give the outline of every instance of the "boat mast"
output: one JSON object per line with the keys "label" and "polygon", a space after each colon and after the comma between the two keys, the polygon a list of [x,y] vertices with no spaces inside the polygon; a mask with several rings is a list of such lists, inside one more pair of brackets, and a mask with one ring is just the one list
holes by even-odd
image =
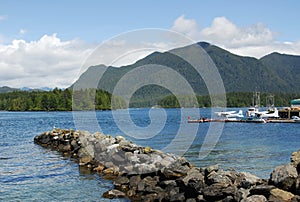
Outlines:
{"label": "boat mast", "polygon": [[260,107],[260,92],[257,92],[257,91],[253,93],[253,102],[252,100],[253,107],[258,108]]}
{"label": "boat mast", "polygon": [[273,108],[275,106],[274,103],[274,95],[271,94],[267,96],[266,99],[266,107],[271,108]]}

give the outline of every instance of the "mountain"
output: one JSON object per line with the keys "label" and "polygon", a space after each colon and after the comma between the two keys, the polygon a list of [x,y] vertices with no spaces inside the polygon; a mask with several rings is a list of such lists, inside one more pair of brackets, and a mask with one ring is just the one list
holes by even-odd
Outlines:
{"label": "mountain", "polygon": [[[300,93],[300,86],[296,85],[300,79],[298,76],[300,72],[300,56],[283,55],[277,53],[273,53],[260,59],[236,55],[229,52],[221,48],[205,42],[198,43],[210,57],[216,66],[219,72],[225,86],[226,92],[250,92],[257,91],[271,93]],[[157,73],[156,77],[161,78],[158,68],[165,66],[173,69],[186,79],[197,94],[203,95],[207,95],[208,91],[202,78],[194,68],[185,60],[178,56],[178,52],[187,56],[202,61],[207,60],[203,55],[191,52],[191,46],[182,47],[165,52],[155,52],[151,54],[131,65],[120,67],[107,67],[103,65],[95,66],[91,67],[85,72],[81,76],[74,84],[82,88],[99,88],[108,91],[112,93],[118,81],[130,72],[146,65],[153,67],[153,72]],[[171,93],[167,89],[159,87],[156,85],[146,85],[136,91],[131,100],[133,102],[137,103],[141,100],[150,99],[152,104],[156,100]],[[129,89],[134,87],[136,84],[141,83],[145,80],[147,76],[142,77],[136,76],[133,82],[128,80]],[[99,78],[103,73],[103,77]],[[133,85],[129,85],[130,81]]]}
{"label": "mountain", "polygon": [[296,92],[300,92],[299,80],[300,70],[300,56],[282,54],[278,53],[275,52],[261,58],[260,60],[264,65],[268,67],[273,71],[280,75],[282,80],[285,82],[288,88],[286,89],[287,91]]}
{"label": "mountain", "polygon": [[0,93],[6,93],[16,91],[20,89],[12,88],[11,88],[7,86],[2,86],[4,87],[0,87]]}
{"label": "mountain", "polygon": [[38,88],[21,87],[23,88],[21,88],[18,90],[25,91],[48,91],[46,92],[53,90],[52,88],[47,87],[43,87],[36,89]]}

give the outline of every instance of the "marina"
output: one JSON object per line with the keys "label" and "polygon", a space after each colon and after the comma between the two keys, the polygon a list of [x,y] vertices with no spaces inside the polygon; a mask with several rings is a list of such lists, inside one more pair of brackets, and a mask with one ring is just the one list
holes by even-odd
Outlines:
{"label": "marina", "polygon": [[300,123],[300,99],[295,99],[291,100],[291,107],[285,107],[281,109],[277,109],[274,105],[274,96],[271,95],[267,97],[266,101],[267,109],[266,111],[259,111],[260,103],[260,93],[256,91],[253,95],[252,106],[248,108],[244,117],[243,110],[233,111],[228,111],[214,112],[219,117],[213,119],[202,117],[198,119],[191,119],[189,115],[188,119],[188,123],[194,123],[217,122],[223,122],[228,123],[232,122],[245,123]]}

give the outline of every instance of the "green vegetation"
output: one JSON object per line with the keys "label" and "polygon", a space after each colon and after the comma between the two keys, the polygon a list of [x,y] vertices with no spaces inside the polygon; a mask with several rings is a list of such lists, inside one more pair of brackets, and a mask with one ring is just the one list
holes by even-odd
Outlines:
{"label": "green vegetation", "polygon": [[[97,90],[93,89],[77,91],[75,93],[68,89],[62,90],[57,88],[49,92],[39,91],[17,91],[5,93],[0,93],[0,110],[13,111],[72,111],[72,100],[73,94],[75,99],[74,110],[107,110],[111,109],[111,101],[112,97],[110,93],[102,90]],[[124,108],[124,102],[118,97],[112,96],[116,104],[117,102],[116,108]]]}
{"label": "green vegetation", "polygon": [[[0,110],[13,111],[60,111],[83,110],[107,110],[126,107],[124,100],[120,97],[112,95],[106,91],[95,89],[82,90],[73,92],[68,89],[62,90],[57,88],[49,92],[41,91],[17,91],[5,93],[0,93]],[[169,95],[163,98],[152,98],[151,93],[145,94],[144,92],[144,97],[133,95],[129,107],[149,107],[157,105],[161,107],[168,108],[191,107],[211,107],[211,103],[210,96],[206,95],[197,95],[195,100],[193,96],[185,95],[181,95],[176,97],[173,95]],[[253,93],[234,92],[226,94],[227,103],[227,107],[247,107],[251,105]],[[290,106],[290,100],[300,97],[300,93],[289,94],[279,93],[277,94],[273,94],[275,97],[275,106]],[[266,98],[269,94],[265,93],[261,93],[261,106],[265,105]],[[157,89],[153,92],[156,92],[160,89]],[[140,89],[145,92],[145,89]]]}
{"label": "green vegetation", "polygon": [[[251,92],[236,92],[234,93],[227,93],[226,96],[227,107],[247,107],[251,106],[252,102],[253,93]],[[191,107],[194,107],[190,105],[191,101],[191,96],[185,96],[185,100],[182,100],[182,96],[178,96],[177,99],[174,95],[170,95],[163,99],[158,102],[158,105],[165,108]],[[290,102],[292,99],[299,98],[300,94],[289,94],[279,93],[277,94],[273,94],[275,98],[275,106],[290,106]],[[211,101],[209,96],[208,95],[202,96],[198,95],[197,98],[198,103],[198,107],[211,107]],[[262,93],[261,96],[261,106],[265,106],[266,98],[270,95],[266,93]],[[183,105],[180,105],[178,100],[180,100]]]}

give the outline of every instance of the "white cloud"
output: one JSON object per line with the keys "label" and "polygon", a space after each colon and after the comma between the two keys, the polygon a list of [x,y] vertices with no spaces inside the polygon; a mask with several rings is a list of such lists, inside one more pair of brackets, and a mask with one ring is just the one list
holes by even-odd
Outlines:
{"label": "white cloud", "polygon": [[192,39],[198,38],[199,34],[198,30],[198,26],[196,21],[192,19],[188,19],[183,15],[179,16],[174,22],[172,27],[171,30],[181,33]]}
{"label": "white cloud", "polygon": [[[77,39],[67,41],[63,41],[55,34],[42,36],[39,40],[27,42],[21,39],[15,39],[9,45],[0,44],[0,86],[23,87],[25,86],[35,88],[47,86],[48,87],[69,87],[89,66],[101,64],[116,66],[121,66],[131,64],[155,51],[166,51],[172,48],[179,47],[179,40],[176,40],[177,45],[166,43],[163,39],[155,40],[151,40],[154,32],[165,33],[166,31],[153,30],[147,30],[126,33],[99,44],[88,44]],[[150,42],[143,41],[145,35],[150,34]]]}
{"label": "white cloud", "polygon": [[[161,30],[146,30],[123,34],[104,42],[99,46],[96,44],[89,44],[78,39],[62,41],[56,34],[42,36],[40,39],[28,42],[21,39],[15,39],[9,44],[2,44],[0,35],[0,86],[7,85],[13,87],[40,87],[44,86],[51,87],[69,87],[88,66],[101,64],[119,66],[133,63],[137,60],[142,58],[154,51],[166,51],[176,47],[180,47],[187,44],[191,41],[178,37],[175,33]],[[244,27],[239,27],[233,22],[224,17],[218,17],[213,20],[210,26],[201,29],[198,23],[193,19],[188,19],[182,15],[175,20],[171,30],[182,33],[196,41],[207,41],[239,55],[253,56],[259,58],[271,52],[275,52],[300,55],[300,41],[278,42],[276,39],[277,34],[260,22],[256,24]],[[20,30],[20,34],[26,33],[26,30]],[[151,39],[143,42],[144,37]],[[94,57],[89,57],[91,53]]]}
{"label": "white cloud", "polygon": [[248,27],[242,28],[236,27],[238,26],[224,17],[216,17],[213,21],[210,27],[204,28],[201,32],[201,38],[225,46],[228,48],[234,48],[246,46],[261,46],[267,44],[273,43],[276,34],[272,32],[266,27],[262,23],[258,23],[254,25]]}
{"label": "white cloud", "polygon": [[39,87],[43,86],[54,87],[68,87],[76,78],[78,72],[83,61],[92,50],[94,48],[88,46],[79,40],[61,41],[56,34],[51,35],[45,35],[37,41],[27,42],[23,40],[14,40],[8,45],[0,45],[0,86],[5,85],[15,87]]}
{"label": "white cloud", "polygon": [[272,52],[279,52],[283,53],[300,55],[300,49],[299,42],[280,42],[276,40],[277,32],[272,31],[261,22],[248,26],[244,27],[239,27],[233,22],[229,20],[225,17],[218,17],[214,18],[210,26],[202,29],[199,29],[198,23],[192,19],[187,19],[183,16],[179,16],[174,22],[174,24],[171,29],[180,32],[189,36],[195,36],[192,38],[196,41],[206,41],[223,48],[236,54],[247,56],[251,56],[259,58],[263,56]]}

